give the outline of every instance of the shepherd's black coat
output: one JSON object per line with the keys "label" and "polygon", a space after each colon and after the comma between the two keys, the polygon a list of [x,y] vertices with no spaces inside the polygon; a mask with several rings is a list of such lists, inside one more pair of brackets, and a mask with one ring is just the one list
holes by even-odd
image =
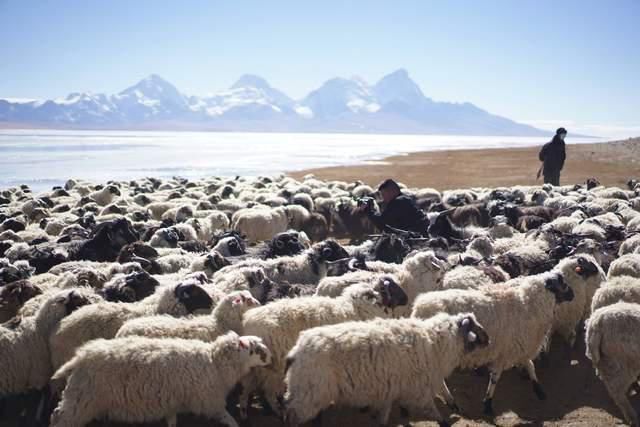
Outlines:
{"label": "shepherd's black coat", "polygon": [[382,213],[369,212],[368,217],[380,230],[384,230],[385,226],[389,226],[398,229],[419,233],[425,235],[429,226],[429,221],[426,215],[422,210],[418,208],[413,199],[403,194],[401,194],[391,201],[390,201]]}

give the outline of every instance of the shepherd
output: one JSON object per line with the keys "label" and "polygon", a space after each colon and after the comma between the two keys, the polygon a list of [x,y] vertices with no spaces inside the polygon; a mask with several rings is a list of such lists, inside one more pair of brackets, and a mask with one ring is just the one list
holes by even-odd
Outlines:
{"label": "shepherd", "polygon": [[539,178],[541,173],[544,175],[544,183],[548,183],[556,186],[560,186],[560,173],[564,165],[566,157],[565,144],[564,140],[567,134],[567,129],[560,127],[562,128],[557,129],[556,133],[552,140],[543,146],[539,154],[539,159],[543,164],[538,172],[537,178]]}
{"label": "shepherd", "polygon": [[378,190],[383,202],[384,207],[383,211],[379,213],[374,210],[372,204],[365,204],[358,207],[358,211],[367,213],[368,218],[382,231],[393,229],[406,231],[416,233],[422,235],[427,235],[427,230],[429,226],[429,220],[426,214],[418,207],[413,199],[407,195],[403,194],[397,182],[392,179],[387,179],[379,185]]}

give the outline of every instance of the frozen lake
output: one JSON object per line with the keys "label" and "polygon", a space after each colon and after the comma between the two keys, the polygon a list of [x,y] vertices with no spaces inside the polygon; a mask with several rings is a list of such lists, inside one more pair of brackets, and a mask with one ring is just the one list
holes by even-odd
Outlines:
{"label": "frozen lake", "polygon": [[[179,176],[190,178],[214,175],[228,176],[243,175],[255,176],[318,167],[354,164],[381,159],[388,156],[412,152],[452,149],[520,147],[541,145],[551,139],[543,137],[488,137],[423,135],[313,134],[182,132],[114,131],[4,130],[0,130],[0,189],[24,183],[38,191],[62,184],[70,177],[86,179],[96,182],[111,180],[124,180],[146,176],[164,177]],[[568,138],[568,144],[598,142],[601,140]]]}

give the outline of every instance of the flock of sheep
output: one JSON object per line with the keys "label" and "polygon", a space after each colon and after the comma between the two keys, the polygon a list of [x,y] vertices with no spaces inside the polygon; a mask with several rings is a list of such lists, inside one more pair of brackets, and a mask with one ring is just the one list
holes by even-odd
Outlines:
{"label": "flock of sheep", "polygon": [[[546,396],[536,374],[535,360],[550,351],[549,340],[556,335],[572,347],[585,339],[587,355],[625,419],[637,427],[640,423],[628,397],[640,385],[640,185],[630,180],[627,189],[600,186],[593,178],[583,185],[450,190],[403,188],[430,217],[428,235],[377,230],[356,207],[362,198],[375,196],[374,190],[365,184],[280,176],[251,178],[145,179],[99,185],[75,180],[36,195],[25,186],[0,191],[0,417],[14,411],[24,422],[61,427],[84,426],[98,418],[135,424],[163,420],[176,427],[178,413],[193,413],[232,427],[249,416],[248,407],[256,401],[290,426],[321,421],[321,413],[333,405],[369,412],[380,425],[388,425],[395,406],[404,419],[432,420],[449,425],[434,401],[440,397],[454,413],[462,413],[446,384],[453,371],[487,369],[490,380],[483,400],[485,413],[493,414],[493,397],[503,371],[522,368],[539,400]],[[33,397],[38,404],[20,406],[24,395]]]}

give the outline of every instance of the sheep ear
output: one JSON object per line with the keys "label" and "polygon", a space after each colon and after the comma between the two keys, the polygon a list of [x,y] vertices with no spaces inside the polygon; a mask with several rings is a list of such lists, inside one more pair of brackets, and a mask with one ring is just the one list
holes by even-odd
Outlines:
{"label": "sheep ear", "polygon": [[238,346],[240,350],[246,350],[250,348],[250,343],[245,340],[246,339],[240,338],[238,341]]}
{"label": "sheep ear", "polygon": [[232,306],[237,306],[242,304],[243,302],[243,298],[240,296],[235,298],[232,301]]}
{"label": "sheep ear", "polygon": [[440,270],[443,268],[440,265],[433,260],[431,260],[431,263],[432,267],[436,269],[436,270]]}

